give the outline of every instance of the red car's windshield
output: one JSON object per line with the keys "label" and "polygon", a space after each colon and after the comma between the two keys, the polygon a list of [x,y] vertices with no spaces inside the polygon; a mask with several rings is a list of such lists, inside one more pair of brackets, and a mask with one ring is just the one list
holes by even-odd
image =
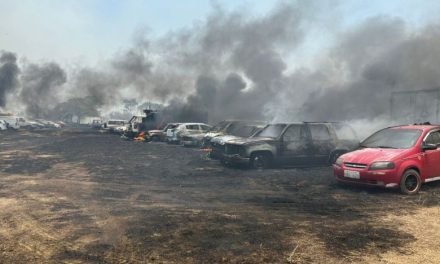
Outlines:
{"label": "red car's windshield", "polygon": [[422,130],[416,129],[402,129],[386,128],[388,129],[381,130],[375,133],[369,137],[361,143],[361,147],[372,148],[383,148],[406,149],[411,147],[415,144],[422,133]]}

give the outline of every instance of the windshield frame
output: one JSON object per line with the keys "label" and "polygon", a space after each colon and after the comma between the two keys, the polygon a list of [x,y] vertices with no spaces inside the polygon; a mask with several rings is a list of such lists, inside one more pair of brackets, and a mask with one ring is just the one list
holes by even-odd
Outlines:
{"label": "windshield frame", "polygon": [[[282,137],[283,133],[289,125],[287,124],[269,124],[257,132],[251,137],[254,138],[265,138],[278,139]],[[282,126],[282,128],[279,133],[276,137],[264,136],[260,136],[260,134],[268,128],[270,127],[274,127],[277,126]]]}
{"label": "windshield frame", "polygon": [[[400,149],[410,149],[414,147],[423,135],[423,129],[415,128],[396,128],[390,127],[378,131],[374,133],[361,142],[359,146],[362,148],[381,148]],[[407,131],[411,131],[418,132],[418,134],[415,138],[411,145],[407,147],[399,147],[383,145],[379,145],[375,146],[367,145],[364,143],[370,140],[374,137],[381,133],[383,133],[386,131],[403,131],[401,130]]]}
{"label": "windshield frame", "polygon": [[208,132],[217,132],[219,133],[226,130],[233,122],[224,121],[220,121],[209,129]]}

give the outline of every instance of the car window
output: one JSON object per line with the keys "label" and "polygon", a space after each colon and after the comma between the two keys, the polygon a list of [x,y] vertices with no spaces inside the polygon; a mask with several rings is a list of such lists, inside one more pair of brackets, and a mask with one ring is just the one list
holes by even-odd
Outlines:
{"label": "car window", "polygon": [[212,132],[219,132],[227,128],[230,123],[230,122],[223,121],[217,124],[209,130]]}
{"label": "car window", "polygon": [[285,141],[299,141],[303,139],[305,135],[304,134],[304,130],[302,125],[293,125],[289,126],[285,133],[284,132],[283,139]]}
{"label": "car window", "polygon": [[210,127],[205,125],[200,125],[201,129],[201,130],[205,130],[205,131],[210,129]]}
{"label": "car window", "polygon": [[255,137],[264,137],[273,138],[277,138],[279,137],[286,126],[285,124],[273,124],[271,125],[267,125],[265,128],[255,135]]}
{"label": "car window", "polygon": [[434,131],[436,132],[431,132],[428,136],[425,141],[425,143],[429,144],[433,144],[438,145],[440,144],[440,131]]}
{"label": "car window", "polygon": [[242,125],[238,123],[231,123],[225,130],[226,134],[231,134],[231,132],[235,130]]}
{"label": "car window", "polygon": [[249,125],[243,125],[238,127],[237,127],[229,133],[231,135],[241,137],[248,137],[252,136],[258,130],[262,128],[260,127]]}
{"label": "car window", "polygon": [[310,132],[313,140],[330,140],[331,138],[329,131],[326,125],[318,124],[309,124]]}
{"label": "car window", "polygon": [[198,128],[199,130],[198,125],[186,125],[186,129],[191,130],[198,130]]}

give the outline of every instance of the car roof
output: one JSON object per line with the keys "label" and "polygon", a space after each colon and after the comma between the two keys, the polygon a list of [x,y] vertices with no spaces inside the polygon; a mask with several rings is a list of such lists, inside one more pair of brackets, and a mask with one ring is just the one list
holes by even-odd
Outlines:
{"label": "car roof", "polygon": [[440,128],[440,125],[401,125],[397,126],[394,126],[389,128],[396,129],[419,129],[424,131],[433,129],[438,128]]}
{"label": "car roof", "polygon": [[323,124],[327,125],[336,123],[334,122],[285,122],[283,123],[270,123],[267,125],[296,125],[313,124]]}
{"label": "car roof", "polygon": [[210,126],[208,124],[202,123],[182,123],[179,125],[205,125]]}

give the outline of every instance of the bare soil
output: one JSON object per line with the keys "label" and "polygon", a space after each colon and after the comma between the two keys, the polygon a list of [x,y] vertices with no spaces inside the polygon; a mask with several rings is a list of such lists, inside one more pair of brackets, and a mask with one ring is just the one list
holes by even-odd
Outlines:
{"label": "bare soil", "polygon": [[122,141],[118,136],[85,129],[66,129],[57,131],[7,132],[0,134],[0,263],[354,263],[440,263],[440,223],[440,183],[435,182],[424,185],[417,196],[403,196],[396,191],[337,185],[333,179],[331,167],[300,169],[275,169],[260,171],[223,167],[218,162],[206,159],[200,150],[164,144]]}

